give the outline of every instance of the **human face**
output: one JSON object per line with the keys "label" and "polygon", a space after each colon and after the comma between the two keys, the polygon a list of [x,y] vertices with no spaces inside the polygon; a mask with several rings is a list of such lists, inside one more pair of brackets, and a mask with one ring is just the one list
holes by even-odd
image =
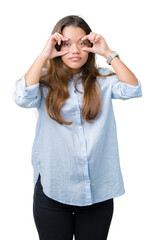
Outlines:
{"label": "human face", "polygon": [[70,68],[71,68],[73,74],[77,74],[77,73],[81,72],[81,68],[86,62],[88,58],[88,52],[82,50],[82,48],[88,46],[88,42],[86,40],[84,41],[81,40],[82,37],[86,35],[86,33],[82,28],[73,26],[67,26],[63,29],[62,34],[63,36],[68,38],[69,40],[63,42],[61,46],[61,51],[66,50],[70,51],[65,55],[61,56],[62,61]]}

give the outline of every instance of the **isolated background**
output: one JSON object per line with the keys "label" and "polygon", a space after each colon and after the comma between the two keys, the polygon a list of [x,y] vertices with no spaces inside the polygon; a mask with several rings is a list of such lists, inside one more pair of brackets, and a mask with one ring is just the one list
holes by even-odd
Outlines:
{"label": "isolated background", "polygon": [[[38,240],[38,234],[35,226],[32,212],[33,194],[33,169],[31,163],[31,153],[35,130],[37,116],[36,115],[35,109],[26,109],[18,107],[13,101],[13,92],[15,89],[15,81],[23,76],[23,75],[30,67],[45,45],[49,37],[54,26],[59,19],[67,15],[75,14],[84,18],[88,23],[92,29],[92,31],[103,35],[110,48],[118,52],[122,61],[130,68],[141,82],[143,95],[141,98],[130,99],[125,101],[114,99],[113,103],[116,120],[121,167],[124,179],[126,194],[123,196],[115,199],[115,205],[114,214],[109,234],[108,240],[139,240],[152,240],[156,239],[156,232],[155,228],[156,218],[156,195],[155,191],[156,187],[156,152],[156,131],[155,98],[156,78],[155,74],[156,48],[155,21],[156,23],[154,0],[144,1],[139,0],[123,1],[125,0],[99,1],[73,1],[69,0],[59,1],[40,1],[34,0],[21,1],[17,0],[11,1],[6,1],[0,4],[0,30],[1,34],[0,43],[1,81],[0,105],[1,113],[0,135],[1,139],[0,176],[0,225],[1,227],[0,238],[4,240],[16,239],[17,240],[28,240],[26,239]],[[97,55],[97,63],[102,67],[109,67],[106,62],[105,58]]]}

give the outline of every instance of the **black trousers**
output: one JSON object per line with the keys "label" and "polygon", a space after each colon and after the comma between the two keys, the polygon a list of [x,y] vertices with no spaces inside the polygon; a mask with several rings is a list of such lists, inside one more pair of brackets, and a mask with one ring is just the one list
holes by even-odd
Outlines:
{"label": "black trousers", "polygon": [[61,203],[52,199],[48,197],[43,193],[43,189],[40,180],[40,174],[34,189],[33,204],[33,214],[35,223],[38,233],[40,240],[73,240],[73,235],[75,240],[106,240],[108,235],[109,230],[113,214],[113,210],[114,204],[113,199],[111,199],[88,206],[75,206]]}

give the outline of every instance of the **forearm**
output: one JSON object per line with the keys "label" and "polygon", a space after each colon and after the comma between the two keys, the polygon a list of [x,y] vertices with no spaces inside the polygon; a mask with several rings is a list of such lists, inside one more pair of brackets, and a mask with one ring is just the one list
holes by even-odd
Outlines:
{"label": "forearm", "polygon": [[46,59],[39,55],[35,60],[34,62],[25,75],[26,85],[26,87],[33,85],[39,82],[41,72],[44,64],[46,60]]}
{"label": "forearm", "polygon": [[[113,68],[119,80],[126,83],[131,85],[138,86],[138,82],[136,77],[135,76],[131,71],[118,57],[114,57],[111,61],[111,65]],[[105,54],[102,55],[107,59],[109,56],[113,51],[109,49]]]}

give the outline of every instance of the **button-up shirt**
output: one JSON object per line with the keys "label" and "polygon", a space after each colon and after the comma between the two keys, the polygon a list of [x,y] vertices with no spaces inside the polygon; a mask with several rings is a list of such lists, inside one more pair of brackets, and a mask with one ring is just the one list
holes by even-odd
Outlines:
{"label": "button-up shirt", "polygon": [[[44,194],[55,200],[65,204],[81,206],[86,206],[123,195],[125,191],[120,163],[115,118],[112,103],[112,99],[120,99],[125,100],[142,96],[141,82],[138,79],[138,86],[131,85],[120,81],[116,75],[101,78],[97,77],[97,80],[100,85],[103,102],[102,108],[97,118],[93,119],[94,123],[82,122],[81,112],[82,108],[83,94],[77,92],[74,86],[74,80],[82,73],[79,73],[69,80],[68,88],[70,93],[70,96],[62,107],[60,112],[65,121],[73,121],[72,125],[61,125],[49,117],[46,111],[45,104],[45,99],[47,92],[47,88],[43,86],[43,94],[42,98],[39,89],[39,83],[26,87],[25,74],[20,80],[17,85],[13,95],[14,102],[19,106],[25,108],[37,108],[38,116],[34,140],[32,148],[32,157],[31,162],[34,170],[33,183],[35,185],[40,174]],[[113,71],[108,68],[99,68],[99,72],[103,74],[108,74]],[[77,82],[77,88],[83,92],[82,78]]]}

